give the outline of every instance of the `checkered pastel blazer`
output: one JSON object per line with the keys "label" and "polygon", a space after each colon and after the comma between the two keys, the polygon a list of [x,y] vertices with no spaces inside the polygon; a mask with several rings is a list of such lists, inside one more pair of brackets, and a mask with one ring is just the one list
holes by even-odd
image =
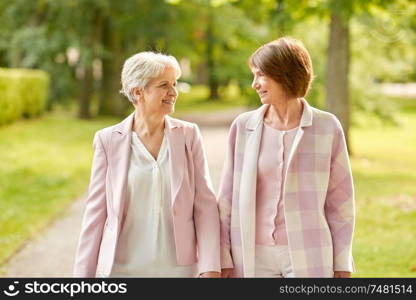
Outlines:
{"label": "checkered pastel blazer", "polygon": [[[345,139],[341,125],[334,115],[311,107],[303,98],[304,107],[300,123],[289,158],[283,193],[284,210],[290,257],[295,277],[332,277],[334,271],[353,271],[352,243],[355,215],[354,195],[352,175]],[[235,119],[230,128],[227,155],[224,167],[218,196],[221,222],[221,268],[234,268],[234,277],[254,277],[255,253],[255,214],[257,163],[263,126],[263,117],[269,105],[264,105],[256,110],[241,114]]]}

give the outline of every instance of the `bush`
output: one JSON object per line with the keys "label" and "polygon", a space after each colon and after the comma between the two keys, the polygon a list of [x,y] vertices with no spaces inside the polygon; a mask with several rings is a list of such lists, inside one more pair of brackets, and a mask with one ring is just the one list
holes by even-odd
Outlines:
{"label": "bush", "polygon": [[12,122],[21,117],[23,109],[23,103],[21,99],[17,99],[16,95],[17,85],[17,81],[14,77],[12,72],[0,68],[0,125],[7,123]]}
{"label": "bush", "polygon": [[38,70],[20,69],[0,69],[0,125],[12,122],[24,116],[29,118],[41,115],[44,110],[49,88],[49,76],[46,72]]}

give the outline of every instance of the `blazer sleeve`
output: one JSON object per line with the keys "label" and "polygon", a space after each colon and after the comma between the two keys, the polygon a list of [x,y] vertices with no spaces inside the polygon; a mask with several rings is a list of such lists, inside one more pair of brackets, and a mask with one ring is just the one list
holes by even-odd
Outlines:
{"label": "blazer sleeve", "polygon": [[352,256],[352,244],[355,220],[355,209],[353,181],[348,152],[344,134],[341,125],[336,118],[336,130],[333,142],[328,191],[325,204],[325,214],[331,232],[333,245],[333,255],[334,271],[345,271],[352,272],[355,270]]}
{"label": "blazer sleeve", "polygon": [[80,236],[75,258],[74,273],[74,277],[95,277],[100,246],[105,222],[107,217],[106,198],[106,187],[107,157],[98,131],[95,135],[93,144],[95,149],[93,161],[88,194],[86,202],[86,206],[83,218]]}
{"label": "blazer sleeve", "polygon": [[194,163],[195,188],[194,211],[194,218],[197,241],[198,257],[198,268],[199,274],[210,271],[220,272],[220,250],[219,239],[220,241],[219,214],[215,194],[213,190],[209,172],[207,160],[202,141],[201,135],[198,127],[195,123],[193,130],[192,152]]}
{"label": "blazer sleeve", "polygon": [[235,121],[231,126],[229,133],[226,157],[222,173],[218,197],[220,216],[220,234],[221,256],[221,268],[233,268],[234,266],[231,251],[231,244],[230,233],[231,221],[232,201],[233,193],[234,171],[234,164],[236,135],[237,127]]}

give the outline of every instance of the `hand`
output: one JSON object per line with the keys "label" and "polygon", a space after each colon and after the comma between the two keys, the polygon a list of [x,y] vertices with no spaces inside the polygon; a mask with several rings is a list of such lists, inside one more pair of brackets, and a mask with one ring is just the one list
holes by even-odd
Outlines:
{"label": "hand", "polygon": [[351,272],[341,271],[334,271],[334,278],[351,278]]}
{"label": "hand", "polygon": [[233,268],[224,268],[223,270],[222,268],[221,277],[224,278],[231,278],[233,273]]}
{"label": "hand", "polygon": [[219,272],[210,271],[208,272],[201,273],[199,277],[202,278],[221,278],[221,273]]}

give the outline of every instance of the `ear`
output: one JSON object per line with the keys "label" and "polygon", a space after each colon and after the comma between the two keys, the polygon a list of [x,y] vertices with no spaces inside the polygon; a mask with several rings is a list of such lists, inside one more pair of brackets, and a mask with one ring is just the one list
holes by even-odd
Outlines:
{"label": "ear", "polygon": [[133,89],[133,94],[135,98],[135,102],[137,103],[138,102],[142,102],[143,96],[143,90],[137,87]]}

